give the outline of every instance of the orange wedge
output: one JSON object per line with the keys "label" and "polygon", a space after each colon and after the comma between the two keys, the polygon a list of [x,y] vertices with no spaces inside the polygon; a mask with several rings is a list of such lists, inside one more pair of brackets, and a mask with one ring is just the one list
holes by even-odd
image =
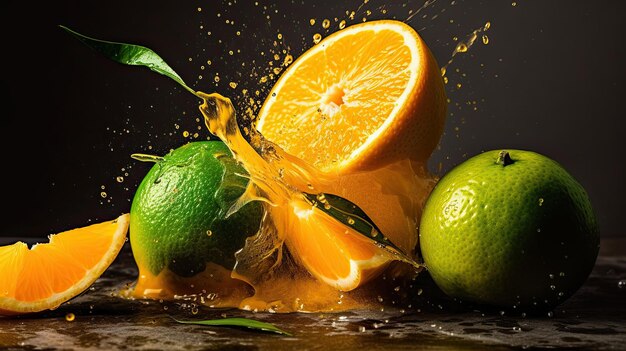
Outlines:
{"label": "orange wedge", "polygon": [[343,174],[379,168],[387,164],[406,159],[424,163],[430,156],[440,139],[444,126],[446,98],[439,66],[427,46],[414,29],[402,22],[391,20],[380,20],[353,25],[330,35],[296,59],[275,84],[259,112],[256,128],[268,139],[276,143],[289,153],[309,162],[321,171]]}
{"label": "orange wedge", "polygon": [[22,242],[0,247],[0,308],[0,315],[14,315],[41,311],[54,308],[83,292],[96,281],[115,259],[125,242],[129,223],[129,214],[124,214],[113,220],[74,229],[50,236],[49,243],[35,245],[30,249]]}
{"label": "orange wedge", "polygon": [[294,235],[290,234],[286,236],[286,242],[290,250],[297,253],[295,259],[299,262],[315,277],[327,284],[341,291],[350,291],[369,279],[376,269],[384,266],[391,261],[390,254],[374,245],[366,238],[351,228],[342,225],[332,218],[304,202],[292,201],[291,206],[296,217],[290,217],[289,233],[299,233]]}
{"label": "orange wedge", "polygon": [[[421,202],[427,195],[434,181],[425,171],[426,163],[442,135],[446,111],[446,98],[439,66],[425,43],[411,27],[400,21],[382,20],[353,25],[332,34],[297,58],[275,84],[259,112],[256,127],[265,137],[324,173],[335,177],[337,181],[320,190],[347,198],[364,210],[390,240],[410,255],[414,252],[417,242],[417,224],[421,211]],[[353,290],[381,271],[392,259],[370,242],[364,242],[359,234],[327,219],[319,210],[297,204],[292,207],[299,221],[291,221],[285,232],[287,245],[298,261],[316,278],[343,291]],[[282,209],[270,209],[274,214]]]}

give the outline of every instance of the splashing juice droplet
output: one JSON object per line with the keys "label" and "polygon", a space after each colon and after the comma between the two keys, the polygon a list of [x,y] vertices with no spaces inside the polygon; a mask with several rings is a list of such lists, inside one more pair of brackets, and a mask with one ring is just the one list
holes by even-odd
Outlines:
{"label": "splashing juice droplet", "polygon": [[317,33],[315,35],[314,33],[313,40],[314,44],[318,44],[321,40],[322,38],[321,34]]}
{"label": "splashing juice droplet", "polygon": [[482,40],[483,44],[487,45],[489,43],[489,39],[487,35],[485,34],[482,35]]}
{"label": "splashing juice droplet", "polygon": [[344,20],[342,20],[339,24],[339,29],[344,29],[346,25],[346,21]]}
{"label": "splashing juice droplet", "polygon": [[71,322],[73,322],[75,319],[75,314],[71,313],[67,313],[65,317],[66,321]]}
{"label": "splashing juice droplet", "polygon": [[322,26],[324,29],[328,29],[330,26],[330,20],[326,19],[325,18],[322,22]]}
{"label": "splashing juice droplet", "polygon": [[293,61],[293,56],[289,54],[287,55],[286,55],[283,62],[283,66],[287,66],[291,64]]}

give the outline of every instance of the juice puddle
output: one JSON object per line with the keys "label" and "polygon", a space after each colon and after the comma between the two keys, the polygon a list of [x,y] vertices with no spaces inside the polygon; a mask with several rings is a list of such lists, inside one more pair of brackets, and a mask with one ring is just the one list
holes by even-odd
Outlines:
{"label": "juice puddle", "polygon": [[[210,132],[220,138],[230,149],[235,159],[243,165],[249,173],[250,181],[246,191],[231,208],[227,216],[251,201],[262,201],[266,212],[258,233],[246,240],[245,247],[236,253],[237,263],[232,271],[210,263],[204,272],[191,278],[182,278],[166,270],[157,276],[142,275],[131,293],[135,297],[159,299],[189,299],[213,307],[235,307],[247,310],[281,312],[304,311],[336,311],[367,308],[380,308],[390,303],[400,307],[403,294],[422,266],[416,262],[417,226],[423,202],[436,180],[426,172],[424,166],[405,161],[395,163],[376,170],[349,174],[333,174],[320,171],[301,160],[285,152],[278,146],[267,140],[251,126],[242,128],[238,125],[234,108],[230,100],[219,95],[197,92],[204,101],[200,108]],[[374,224],[368,238],[356,229],[356,221],[365,222],[353,212],[347,215],[344,223],[325,212],[338,209],[335,195],[345,198],[362,209]]]}

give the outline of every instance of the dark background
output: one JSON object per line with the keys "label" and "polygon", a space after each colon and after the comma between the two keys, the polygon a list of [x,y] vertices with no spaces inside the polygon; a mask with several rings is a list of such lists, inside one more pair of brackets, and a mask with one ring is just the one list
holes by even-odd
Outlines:
{"label": "dark background", "polygon": [[[350,23],[386,18],[405,20],[424,5],[424,1],[346,1],[242,1],[117,1],[57,1],[40,4],[4,0],[0,6],[3,66],[2,73],[2,125],[1,129],[3,224],[0,237],[37,237],[107,219],[129,211],[133,193],[150,166],[130,158],[131,153],[139,152],[160,155],[189,141],[209,138],[197,110],[197,99],[165,77],[142,68],[120,65],[100,56],[58,28],[59,23],[95,38],[139,44],[155,49],[192,87],[206,92],[217,91],[234,99],[240,110],[244,105],[241,90],[258,90],[262,102],[274,79],[260,85],[259,78],[270,72],[273,54],[286,51],[296,57],[312,44],[312,35],[333,33],[342,19]],[[538,151],[560,162],[586,188],[599,217],[602,236],[625,236],[620,219],[624,209],[625,187],[623,109],[626,56],[623,19],[626,3],[622,1],[535,0],[503,1],[438,0],[418,12],[408,21],[428,43],[441,65],[447,64],[457,43],[490,21],[487,46],[480,37],[468,53],[456,55],[448,68],[449,115],[445,134],[431,161],[431,170],[440,175],[465,159],[487,149],[516,148]],[[332,21],[328,31],[320,25],[325,17]],[[353,21],[349,19],[350,10],[357,12]],[[237,88],[231,88],[228,82],[237,82]]]}

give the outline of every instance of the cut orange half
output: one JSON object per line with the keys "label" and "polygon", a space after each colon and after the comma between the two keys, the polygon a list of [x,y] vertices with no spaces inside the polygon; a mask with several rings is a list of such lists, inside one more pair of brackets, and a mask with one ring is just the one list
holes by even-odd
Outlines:
{"label": "cut orange half", "polygon": [[278,144],[288,152],[310,163],[321,171],[343,174],[380,168],[385,165],[406,159],[424,163],[437,145],[443,130],[446,107],[446,97],[439,67],[429,49],[413,28],[402,22],[391,20],[380,20],[353,25],[332,34],[297,58],[275,84],[259,112],[256,128],[268,139]]}
{"label": "cut orange half", "polygon": [[[269,140],[337,180],[320,191],[341,196],[355,203],[371,217],[384,235],[409,255],[413,254],[417,241],[417,224],[421,211],[421,202],[429,192],[434,181],[424,170],[427,161],[442,135],[446,111],[446,98],[440,69],[428,47],[413,28],[402,22],[391,20],[380,20],[353,25],[330,35],[299,57],[285,71],[273,87],[259,112],[256,128]],[[287,246],[299,262],[317,279],[344,291],[355,289],[381,271],[392,259],[373,244],[362,240],[354,230],[328,220],[320,210],[299,205],[292,208],[300,222],[292,222],[285,232]],[[282,209],[270,209],[274,213]]]}
{"label": "cut orange half", "polygon": [[49,243],[33,245],[29,250],[28,245],[22,242],[0,247],[0,308],[0,315],[14,315],[41,311],[54,308],[83,292],[96,281],[114,260],[125,243],[129,222],[129,214],[124,214],[113,220],[74,229],[50,236]]}

